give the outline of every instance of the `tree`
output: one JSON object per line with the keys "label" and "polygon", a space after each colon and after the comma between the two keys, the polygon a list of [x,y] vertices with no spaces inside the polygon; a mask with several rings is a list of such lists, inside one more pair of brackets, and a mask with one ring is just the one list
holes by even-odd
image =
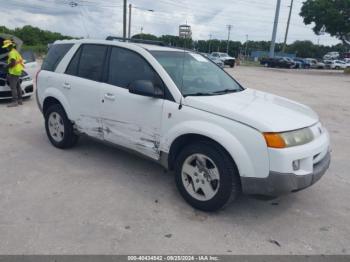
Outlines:
{"label": "tree", "polygon": [[336,37],[345,43],[350,45],[350,0],[306,0],[303,4],[300,14],[303,18],[305,24],[308,25],[314,23],[313,31],[317,34],[319,34],[324,31],[328,33],[332,36]]}
{"label": "tree", "polygon": [[62,35],[59,33],[42,30],[36,27],[33,27],[29,25],[27,25],[20,28],[16,28],[13,30],[9,29],[4,26],[0,26],[0,33],[5,33],[9,34],[14,35],[23,40],[24,44],[28,46],[47,46],[47,44],[52,43],[57,40],[70,39],[72,39],[72,37]]}
{"label": "tree", "polygon": [[132,36],[132,39],[136,39],[151,40],[158,40],[158,37],[154,35],[150,34],[139,33],[141,34],[136,34]]}

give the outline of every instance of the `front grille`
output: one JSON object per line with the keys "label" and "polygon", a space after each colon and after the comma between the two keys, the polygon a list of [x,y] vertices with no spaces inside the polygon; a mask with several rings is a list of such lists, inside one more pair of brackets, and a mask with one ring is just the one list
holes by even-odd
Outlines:
{"label": "front grille", "polygon": [[0,93],[0,98],[11,97],[12,97],[12,95],[11,91],[3,91],[1,92]]}
{"label": "front grille", "polygon": [[30,85],[26,87],[25,90],[26,93],[30,93],[33,92],[33,85]]}

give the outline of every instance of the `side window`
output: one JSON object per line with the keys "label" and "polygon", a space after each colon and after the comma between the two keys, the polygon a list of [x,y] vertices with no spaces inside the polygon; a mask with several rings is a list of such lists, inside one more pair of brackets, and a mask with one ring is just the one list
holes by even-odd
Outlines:
{"label": "side window", "polygon": [[96,81],[101,81],[104,64],[108,47],[104,45],[84,44],[79,49],[73,57],[66,71],[67,74],[74,75],[79,77],[88,79]]}
{"label": "side window", "polygon": [[43,62],[41,69],[44,70],[51,71],[55,71],[57,66],[63,58],[73,45],[74,44],[54,44],[56,45],[52,45],[46,57]]}
{"label": "side window", "polygon": [[125,88],[129,87],[130,83],[137,80],[148,80],[153,82],[155,86],[157,86],[163,90],[163,84],[159,76],[147,62],[138,54],[132,51],[125,49],[116,47],[112,47],[109,65],[109,70],[108,74],[107,83],[121,87]]}

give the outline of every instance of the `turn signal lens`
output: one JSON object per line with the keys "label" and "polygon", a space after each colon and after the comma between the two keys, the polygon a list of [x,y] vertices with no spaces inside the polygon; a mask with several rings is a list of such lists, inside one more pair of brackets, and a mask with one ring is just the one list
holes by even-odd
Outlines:
{"label": "turn signal lens", "polygon": [[263,134],[266,141],[268,147],[275,148],[285,148],[286,146],[286,144],[284,140],[280,134],[276,133],[265,133]]}

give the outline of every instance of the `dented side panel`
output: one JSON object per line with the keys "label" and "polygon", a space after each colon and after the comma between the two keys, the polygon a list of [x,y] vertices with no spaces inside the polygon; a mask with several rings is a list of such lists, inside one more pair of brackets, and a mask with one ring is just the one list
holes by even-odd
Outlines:
{"label": "dented side panel", "polygon": [[104,84],[102,89],[104,93],[113,94],[116,100],[105,100],[101,107],[101,114],[102,128],[105,140],[137,151],[145,155],[154,159],[159,159],[160,155],[159,145],[160,145],[161,128],[162,116],[164,100],[162,99],[147,97],[129,93],[128,89],[106,84]]}

